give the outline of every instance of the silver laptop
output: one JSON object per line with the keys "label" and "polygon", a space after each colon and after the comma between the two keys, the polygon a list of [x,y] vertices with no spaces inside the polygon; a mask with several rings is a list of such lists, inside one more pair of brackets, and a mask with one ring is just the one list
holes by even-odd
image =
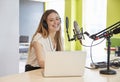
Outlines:
{"label": "silver laptop", "polygon": [[81,76],[85,73],[84,72],[86,57],[86,52],[82,51],[59,51],[55,52],[48,52],[46,53],[45,62],[45,66],[44,71],[43,73],[45,77],[54,76],[52,77],[57,76],[62,76],[60,77],[65,76]]}

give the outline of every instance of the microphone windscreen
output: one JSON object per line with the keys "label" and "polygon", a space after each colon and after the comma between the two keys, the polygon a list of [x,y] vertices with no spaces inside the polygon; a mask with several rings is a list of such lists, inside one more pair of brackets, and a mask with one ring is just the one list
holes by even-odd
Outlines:
{"label": "microphone windscreen", "polygon": [[80,29],[80,27],[79,27],[77,22],[75,20],[74,22],[74,27],[76,31],[77,34],[81,34]]}
{"label": "microphone windscreen", "polygon": [[78,39],[82,39],[83,34],[82,33],[79,26],[78,25],[78,24],[75,20],[74,22],[74,26],[76,34]]}
{"label": "microphone windscreen", "polygon": [[74,22],[74,26],[77,37],[77,38],[80,42],[82,45],[82,41],[81,40],[83,35],[77,22],[75,20]]}

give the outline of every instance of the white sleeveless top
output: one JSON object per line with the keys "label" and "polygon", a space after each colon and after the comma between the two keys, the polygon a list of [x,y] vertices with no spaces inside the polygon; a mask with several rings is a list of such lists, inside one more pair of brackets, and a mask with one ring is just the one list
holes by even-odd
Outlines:
{"label": "white sleeveless top", "polygon": [[[40,43],[43,47],[43,49],[45,52],[48,51],[56,51],[56,48],[53,48],[53,44],[52,43],[51,38],[47,37],[48,38],[43,38],[41,34],[40,33],[36,34],[37,35],[33,38],[33,42],[36,41]],[[33,65],[31,66],[39,67],[39,65],[37,61],[37,58],[36,57],[34,48],[33,47],[29,53],[27,63],[28,64]],[[43,55],[45,55],[44,53]]]}

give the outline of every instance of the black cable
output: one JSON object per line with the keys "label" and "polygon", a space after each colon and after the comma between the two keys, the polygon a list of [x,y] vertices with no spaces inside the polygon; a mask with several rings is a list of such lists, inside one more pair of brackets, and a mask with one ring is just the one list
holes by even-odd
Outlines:
{"label": "black cable", "polygon": [[116,69],[120,68],[120,58],[117,58],[110,61],[110,67],[111,67],[115,69]]}

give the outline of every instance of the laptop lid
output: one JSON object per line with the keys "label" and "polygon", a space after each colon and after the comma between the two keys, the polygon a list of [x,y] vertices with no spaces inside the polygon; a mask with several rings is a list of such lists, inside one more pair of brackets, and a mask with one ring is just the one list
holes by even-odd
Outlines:
{"label": "laptop lid", "polygon": [[55,52],[47,52],[46,54],[45,61],[44,76],[48,77],[49,76],[82,76],[84,72],[85,63],[86,59],[86,52],[82,51],[57,51]]}

